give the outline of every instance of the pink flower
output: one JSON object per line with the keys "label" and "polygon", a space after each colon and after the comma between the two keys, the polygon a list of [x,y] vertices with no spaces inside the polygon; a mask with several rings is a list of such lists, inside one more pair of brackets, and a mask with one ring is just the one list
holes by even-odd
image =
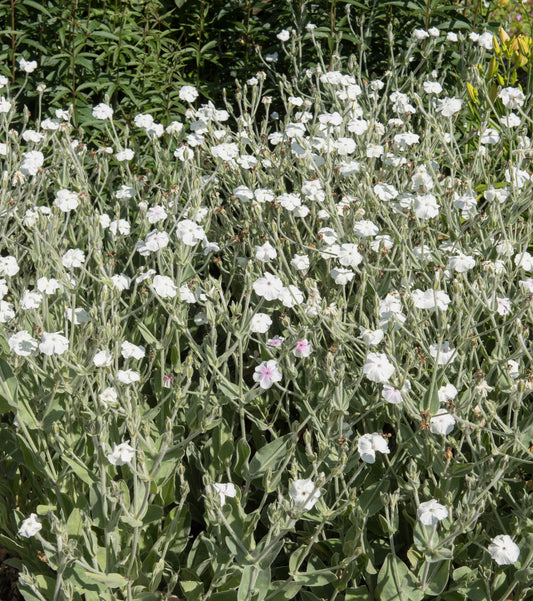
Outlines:
{"label": "pink flower", "polygon": [[254,381],[259,383],[259,386],[263,389],[270,389],[274,383],[282,380],[282,373],[276,360],[270,360],[263,363],[256,367],[253,377]]}
{"label": "pink flower", "polygon": [[295,348],[292,351],[294,356],[302,358],[307,357],[312,353],[313,349],[311,344],[305,339],[297,341]]}
{"label": "pink flower", "polygon": [[271,347],[276,348],[281,346],[284,340],[284,337],[279,336],[275,336],[267,341],[267,345]]}
{"label": "pink flower", "polygon": [[393,387],[389,385],[385,384],[382,390],[382,396],[388,403],[395,404],[399,404],[403,402],[402,391]]}

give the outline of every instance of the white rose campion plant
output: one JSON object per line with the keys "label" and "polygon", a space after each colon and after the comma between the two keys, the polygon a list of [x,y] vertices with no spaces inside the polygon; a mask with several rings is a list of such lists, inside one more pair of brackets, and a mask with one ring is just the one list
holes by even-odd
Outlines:
{"label": "white rose campion plant", "polygon": [[[165,599],[262,601],[315,600],[527,599],[533,582],[532,365],[533,292],[531,98],[508,86],[482,105],[488,93],[472,73],[479,95],[476,107],[439,62],[438,45],[456,43],[434,28],[423,46],[428,75],[414,80],[400,63],[383,80],[364,78],[348,63],[300,72],[298,84],[284,80],[278,99],[286,111],[271,117],[259,74],[223,108],[202,100],[193,86],[183,87],[179,98],[189,106],[184,120],[165,126],[142,114],[128,128],[105,102],[93,107],[94,127],[75,134],[66,107],[46,107],[46,90],[38,89],[44,121],[29,122],[12,89],[2,79],[0,237],[0,543],[14,554],[20,590],[27,601],[156,601]],[[462,39],[472,53],[492,52]],[[414,35],[410,53],[423,43]]]}

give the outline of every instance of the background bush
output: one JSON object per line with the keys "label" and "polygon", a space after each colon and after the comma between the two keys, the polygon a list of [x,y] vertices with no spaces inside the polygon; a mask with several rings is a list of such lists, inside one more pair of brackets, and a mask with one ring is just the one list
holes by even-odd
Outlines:
{"label": "background bush", "polygon": [[[290,0],[286,2],[237,0],[141,0],[137,1],[47,0],[0,0],[0,22],[6,24],[1,36],[0,72],[19,84],[23,78],[16,65],[16,56],[39,61],[41,79],[53,91],[52,104],[74,105],[73,124],[83,123],[88,117],[86,107],[97,104],[106,96],[118,113],[129,121],[135,113],[149,112],[166,123],[185,110],[177,95],[178,88],[185,82],[195,84],[205,97],[220,102],[223,87],[233,87],[236,78],[243,82],[261,69],[269,74],[268,86],[275,88],[278,74],[294,75],[294,59],[304,67],[316,63],[318,57],[308,35],[295,57],[289,58],[275,36],[281,29],[296,30],[299,37],[305,34],[305,24],[316,24],[315,37],[321,42],[328,62],[337,54],[344,56],[364,54],[363,76],[385,72],[392,53],[401,54],[407,48],[413,28],[435,26],[448,30],[463,31],[501,25],[501,12],[497,14],[500,20],[491,24],[487,20],[496,3],[464,2],[374,0],[341,2],[337,0]],[[278,51],[279,62],[272,71],[260,57]],[[446,56],[462,72],[458,54]],[[37,105],[26,96],[24,100],[36,114]],[[394,32],[394,44],[391,43],[390,31]]]}

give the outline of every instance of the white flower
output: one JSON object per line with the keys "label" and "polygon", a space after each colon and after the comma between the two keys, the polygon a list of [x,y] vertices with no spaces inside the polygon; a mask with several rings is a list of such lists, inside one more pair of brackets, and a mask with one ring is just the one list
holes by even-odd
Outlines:
{"label": "white flower", "polygon": [[42,166],[44,162],[44,155],[39,151],[30,151],[23,154],[23,160],[20,166],[20,170],[22,174],[34,176]]}
{"label": "white flower", "polygon": [[353,160],[351,161],[347,161],[343,162],[338,165],[339,173],[346,177],[350,175],[358,173],[360,170],[360,162]]}
{"label": "white flower", "polygon": [[256,367],[253,376],[254,381],[259,383],[259,386],[263,389],[270,389],[274,383],[282,380],[282,373],[276,360],[270,360],[261,363],[260,365]]}
{"label": "white flower", "polygon": [[146,255],[152,252],[156,252],[164,248],[168,245],[170,240],[168,235],[166,231],[153,230],[146,237],[144,241],[140,241],[137,246],[138,252],[142,255]]}
{"label": "white flower", "polygon": [[74,313],[74,324],[80,324],[89,322],[90,320],[89,314],[82,308],[74,308],[74,310],[69,307],[65,307],[65,314],[68,320],[72,323],[73,315]]}
{"label": "white flower", "polygon": [[44,134],[31,129],[26,129],[22,135],[22,137],[25,141],[30,142],[38,143],[44,138]]}
{"label": "white flower", "polygon": [[181,88],[179,92],[179,98],[184,101],[191,103],[195,101],[199,94],[197,90],[194,86],[186,85]]}
{"label": "white flower", "polygon": [[519,364],[516,360],[509,359],[507,362],[507,370],[509,374],[509,376],[513,379],[515,379],[519,377]]}
{"label": "white flower", "polygon": [[287,30],[284,29],[280,31],[276,36],[280,41],[285,42],[289,40],[290,38],[290,32]]}
{"label": "white flower", "polygon": [[430,219],[437,216],[439,213],[439,206],[436,197],[432,194],[428,194],[420,196],[418,195],[414,198],[413,208],[416,216],[421,220]]}
{"label": "white flower", "polygon": [[149,223],[154,224],[167,218],[167,214],[164,208],[160,205],[156,205],[149,208],[146,214],[147,219]]}
{"label": "white flower", "polygon": [[[274,201],[275,195],[273,191],[269,189],[265,188],[260,188],[255,190],[254,197],[257,202],[261,204]],[[277,198],[284,208],[289,208],[290,211],[292,209],[285,205],[282,199],[283,195]],[[298,195],[285,195],[288,196],[294,196],[298,197],[298,202],[295,204],[300,204]]]}
{"label": "white flower", "polygon": [[505,297],[496,297],[496,302],[497,306],[496,310],[499,315],[504,316],[510,314],[512,309],[510,299]]}
{"label": "white flower", "polygon": [[263,297],[267,300],[274,300],[279,299],[282,293],[283,287],[281,279],[268,272],[265,272],[264,276],[253,283],[253,288],[257,295]]}
{"label": "white flower", "polygon": [[484,193],[484,197],[490,202],[497,200],[501,205],[507,200],[510,195],[510,190],[505,187],[496,189],[492,187],[487,189]]}
{"label": "white flower", "polygon": [[132,160],[134,156],[134,151],[128,148],[124,149],[124,150],[120,151],[115,154],[116,159],[120,162]]}
{"label": "white flower", "polygon": [[432,433],[442,435],[446,435],[452,432],[456,423],[454,417],[444,409],[439,409],[436,415],[430,419],[430,427]]}
{"label": "white flower", "polygon": [[117,274],[113,275],[111,279],[113,284],[114,289],[118,291],[122,291],[128,289],[129,289],[131,282],[131,278],[123,274]]}
{"label": "white flower", "polygon": [[429,348],[431,357],[437,360],[437,365],[445,365],[455,359],[457,355],[457,351],[449,346],[449,342],[445,341],[440,346],[437,344],[432,344]]}
{"label": "white flower", "polygon": [[42,525],[37,519],[37,515],[33,512],[28,519],[27,517],[22,523],[18,531],[19,536],[26,538],[30,538],[36,534],[42,529]]}
{"label": "white flower", "polygon": [[117,392],[113,387],[108,387],[101,392],[98,397],[99,401],[103,404],[104,409],[108,409],[110,407],[116,406],[118,403],[118,397]]}
{"label": "white flower", "polygon": [[334,142],[334,148],[336,149],[339,156],[346,156],[353,153],[356,149],[356,143],[352,138],[342,137]]}
{"label": "white flower", "polygon": [[355,234],[362,238],[367,237],[374,236],[379,233],[379,229],[372,221],[366,220],[362,220],[354,223],[354,230]]}
{"label": "white flower", "polygon": [[480,134],[480,144],[498,144],[500,140],[500,136],[499,131],[493,128],[485,128]]}
{"label": "white flower", "polygon": [[43,130],[54,131],[58,129],[59,129],[60,124],[58,120],[57,119],[53,119],[47,118],[48,119],[44,119],[41,123],[41,127]]}
{"label": "white flower", "polygon": [[13,304],[3,300],[0,300],[0,323],[5,323],[9,321],[15,317],[15,312],[13,306]]}
{"label": "white flower", "polygon": [[479,46],[485,49],[490,50],[493,48],[493,35],[489,32],[484,32],[484,33],[480,35],[477,41]]}
{"label": "white flower", "polygon": [[44,354],[50,356],[55,354],[60,355],[64,353],[68,348],[69,344],[69,340],[58,332],[52,333],[42,332],[42,340],[39,346],[39,350]]}
{"label": "white flower", "polygon": [[123,219],[118,219],[110,222],[109,226],[109,230],[115,237],[118,233],[122,235],[127,235],[130,233],[131,227],[130,223]]}
{"label": "white flower", "polygon": [[123,341],[121,345],[121,353],[123,358],[133,358],[139,360],[145,357],[145,350],[143,346],[138,346],[131,343],[127,341]]}
{"label": "white flower", "polygon": [[382,145],[372,144],[374,143],[369,143],[366,148],[366,154],[367,158],[379,158],[383,155],[384,151],[384,147]]}
{"label": "white flower", "polygon": [[309,209],[306,205],[302,205],[300,206],[295,208],[293,214],[297,217],[301,218],[305,218],[309,213]]}
{"label": "white flower", "polygon": [[70,249],[62,256],[62,263],[65,268],[68,269],[79,267],[85,262],[85,256],[82,250],[78,249]]}
{"label": "white flower", "polygon": [[337,233],[332,228],[328,227],[323,227],[318,232],[318,238],[324,241],[325,244],[329,245],[333,245],[336,241],[338,237]]}
{"label": "white flower", "polygon": [[384,183],[374,185],[374,192],[380,200],[385,201],[389,201],[394,199],[398,196],[398,192],[393,185]]}
{"label": "white flower", "polygon": [[387,357],[384,353],[378,353],[371,352],[367,356],[363,369],[364,374],[371,382],[381,383],[388,382],[395,370],[394,366],[389,361]]}
{"label": "white flower", "polygon": [[312,509],[322,494],[311,479],[297,479],[292,482],[289,492],[290,497],[295,506],[299,509],[308,511]]}
{"label": "white flower", "polygon": [[397,148],[403,151],[407,149],[414,144],[419,142],[419,136],[411,132],[406,132],[404,133],[398,134],[394,136],[394,143]]}
{"label": "white flower", "polygon": [[7,113],[8,113],[11,108],[12,104],[3,96],[1,97],[0,98],[0,114]]}
{"label": "white flower", "polygon": [[458,391],[454,385],[449,383],[444,386],[440,387],[438,391],[438,396],[440,403],[444,403],[449,401],[453,401],[457,397]]}
{"label": "white flower", "polygon": [[108,105],[104,103],[101,103],[94,107],[92,113],[93,117],[100,120],[111,119],[113,115],[113,109]]}
{"label": "white flower", "polygon": [[186,146],[181,146],[175,151],[174,152],[174,156],[181,161],[185,161],[189,160],[193,158],[194,154],[193,150],[190,147]]}
{"label": "white flower", "polygon": [[37,289],[45,294],[52,294],[61,288],[61,284],[57,280],[53,278],[47,279],[49,278],[39,278],[37,281]]}
{"label": "white flower", "polygon": [[306,271],[310,265],[310,261],[308,255],[301,255],[295,254],[291,260],[291,264],[296,270],[301,271]]}
{"label": "white flower", "polygon": [[279,299],[285,307],[291,308],[298,305],[302,303],[304,299],[303,293],[294,285],[292,284],[286,287],[284,285],[279,296]]}
{"label": "white flower", "polygon": [[438,105],[436,109],[437,112],[441,112],[442,115],[446,117],[451,117],[460,111],[462,106],[462,100],[457,98],[445,98],[438,101]]}
{"label": "white flower", "polygon": [[388,441],[379,433],[374,433],[370,434],[366,434],[361,436],[358,441],[358,451],[363,461],[371,464],[375,463],[376,457],[376,451],[385,454],[389,454]]}
{"label": "white flower", "polygon": [[129,384],[140,381],[140,374],[137,372],[129,369],[127,370],[118,370],[116,377],[118,381],[124,384]]}
{"label": "white flower", "polygon": [[519,88],[507,87],[499,92],[498,96],[502,101],[505,107],[511,109],[517,108],[523,106],[525,99],[523,92]]}
{"label": "white flower", "polygon": [[237,144],[233,143],[221,143],[211,148],[211,152],[214,157],[219,158],[223,161],[227,162],[231,161],[237,157],[239,153],[239,148]]}
{"label": "white flower", "polygon": [[428,31],[428,32],[431,37],[437,37],[441,34],[440,33],[439,29],[435,27],[431,27]]}
{"label": "white flower", "polygon": [[360,326],[361,333],[359,337],[369,346],[374,346],[379,344],[382,340],[384,336],[383,330],[377,329],[373,331]]}
{"label": "white flower", "polygon": [[25,310],[30,310],[39,308],[43,298],[41,293],[36,291],[25,290],[19,302],[20,309]]}
{"label": "white flower", "polygon": [[449,259],[449,268],[458,272],[461,273],[465,272],[475,267],[476,263],[475,259],[473,257],[460,253],[459,255],[451,256]]}
{"label": "white flower", "polygon": [[8,256],[4,257],[0,257],[0,276],[14,276],[19,271],[19,267],[16,259],[12,256]]}
{"label": "white flower", "polygon": [[428,38],[430,34],[425,30],[421,29],[417,29],[413,30],[413,37],[418,41],[422,41],[427,38]]}
{"label": "white flower", "polygon": [[468,194],[459,196],[456,192],[454,195],[454,202],[453,200],[454,207],[460,209],[462,212],[462,218],[467,219],[473,217],[475,213],[477,202],[476,197]]}
{"label": "white flower", "polygon": [[348,267],[356,267],[362,262],[363,258],[361,254],[357,251],[357,245],[349,243],[343,243],[340,247],[337,253],[338,259],[341,265]]}
{"label": "white flower", "polygon": [[219,494],[220,502],[221,507],[225,505],[226,497],[233,498],[236,496],[237,492],[235,485],[232,483],[214,483],[213,486],[214,490]]}
{"label": "white flower", "polygon": [[72,210],[76,209],[79,204],[79,199],[77,194],[66,189],[62,189],[57,192],[56,197],[54,201],[54,205],[58,207],[62,212],[69,212]]}
{"label": "white flower", "polygon": [[355,273],[348,268],[338,267],[331,269],[330,276],[334,279],[336,284],[341,285],[346,285],[355,277]]}
{"label": "white flower", "polygon": [[134,120],[134,124],[138,127],[146,129],[149,129],[154,123],[154,118],[149,114],[139,114],[135,116]]}
{"label": "white flower", "polygon": [[36,61],[27,61],[23,58],[19,58],[19,63],[20,69],[27,73],[31,73],[36,69],[38,65]]}
{"label": "white flower", "polygon": [[157,272],[153,269],[149,269],[145,272],[140,272],[136,279],[139,283],[148,279],[152,278],[156,273]]}
{"label": "white flower", "polygon": [[429,289],[423,292],[417,289],[410,293],[415,307],[433,310],[437,308],[442,311],[446,311],[447,308],[451,301],[450,297],[445,292],[438,290]]}
{"label": "white flower", "polygon": [[130,199],[136,196],[136,191],[133,187],[125,185],[122,185],[120,189],[115,193],[115,197],[118,199]]}
{"label": "white flower", "polygon": [[485,379],[481,379],[478,383],[474,388],[474,390],[475,394],[480,396],[482,398],[487,398],[488,394],[494,390],[494,388],[488,385],[488,384]]}
{"label": "white flower", "polygon": [[512,112],[507,115],[502,117],[501,120],[504,125],[509,128],[512,128],[517,127],[521,125],[521,120],[519,116]]}
{"label": "white flower", "polygon": [[193,291],[186,285],[182,285],[179,289],[179,299],[184,302],[191,304],[197,302],[197,299]]}
{"label": "white flower", "polygon": [[438,95],[442,90],[442,86],[437,82],[433,81],[428,81],[424,82],[423,87],[424,91],[428,94],[434,94]]}
{"label": "white flower", "polygon": [[113,452],[107,455],[107,459],[112,465],[119,466],[130,463],[135,455],[135,449],[129,445],[129,441],[126,441],[118,445],[114,442]]}
{"label": "white flower", "polygon": [[111,354],[108,350],[104,350],[97,352],[93,358],[93,364],[97,367],[108,367],[112,364],[113,358]]}
{"label": "white flower", "polygon": [[367,131],[369,126],[367,121],[363,119],[352,119],[348,122],[347,127],[348,131],[357,135],[361,135]]}
{"label": "white flower", "polygon": [[250,327],[250,331],[256,333],[266,333],[272,324],[272,320],[270,316],[264,313],[256,313],[251,320]]}
{"label": "white flower", "polygon": [[195,246],[200,241],[205,239],[206,235],[203,229],[193,221],[188,219],[178,222],[176,229],[176,237],[187,246]]}
{"label": "white flower", "polygon": [[11,336],[8,340],[8,345],[11,351],[20,356],[29,356],[37,351],[38,343],[27,331],[23,330]]}
{"label": "white flower", "polygon": [[434,499],[423,503],[421,503],[417,509],[417,516],[419,521],[426,526],[434,526],[440,521],[446,519],[448,516],[448,511],[446,507],[438,502]]}
{"label": "white flower", "polygon": [[494,561],[499,565],[506,565],[515,563],[518,559],[520,552],[518,545],[514,543],[509,535],[499,535],[491,540],[491,543],[488,548],[489,553]]}
{"label": "white flower", "polygon": [[255,246],[255,258],[262,262],[267,262],[277,257],[277,253],[273,246],[267,241],[261,246]]}
{"label": "white flower", "polygon": [[456,33],[452,32],[448,32],[446,36],[447,41],[452,42],[458,42],[458,37]]}
{"label": "white flower", "polygon": [[155,275],[152,281],[152,287],[158,296],[165,298],[174,298],[177,293],[177,287],[169,276]]}
{"label": "white flower", "polygon": [[165,129],[165,131],[169,134],[179,134],[183,129],[183,125],[181,122],[177,121],[172,121]]}

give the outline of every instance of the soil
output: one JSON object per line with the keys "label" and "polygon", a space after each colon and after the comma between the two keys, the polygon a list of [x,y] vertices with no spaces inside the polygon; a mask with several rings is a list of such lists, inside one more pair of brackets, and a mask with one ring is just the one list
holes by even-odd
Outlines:
{"label": "soil", "polygon": [[17,587],[18,579],[18,570],[5,564],[4,560],[15,556],[5,549],[0,546],[0,601],[25,601],[19,592]]}

